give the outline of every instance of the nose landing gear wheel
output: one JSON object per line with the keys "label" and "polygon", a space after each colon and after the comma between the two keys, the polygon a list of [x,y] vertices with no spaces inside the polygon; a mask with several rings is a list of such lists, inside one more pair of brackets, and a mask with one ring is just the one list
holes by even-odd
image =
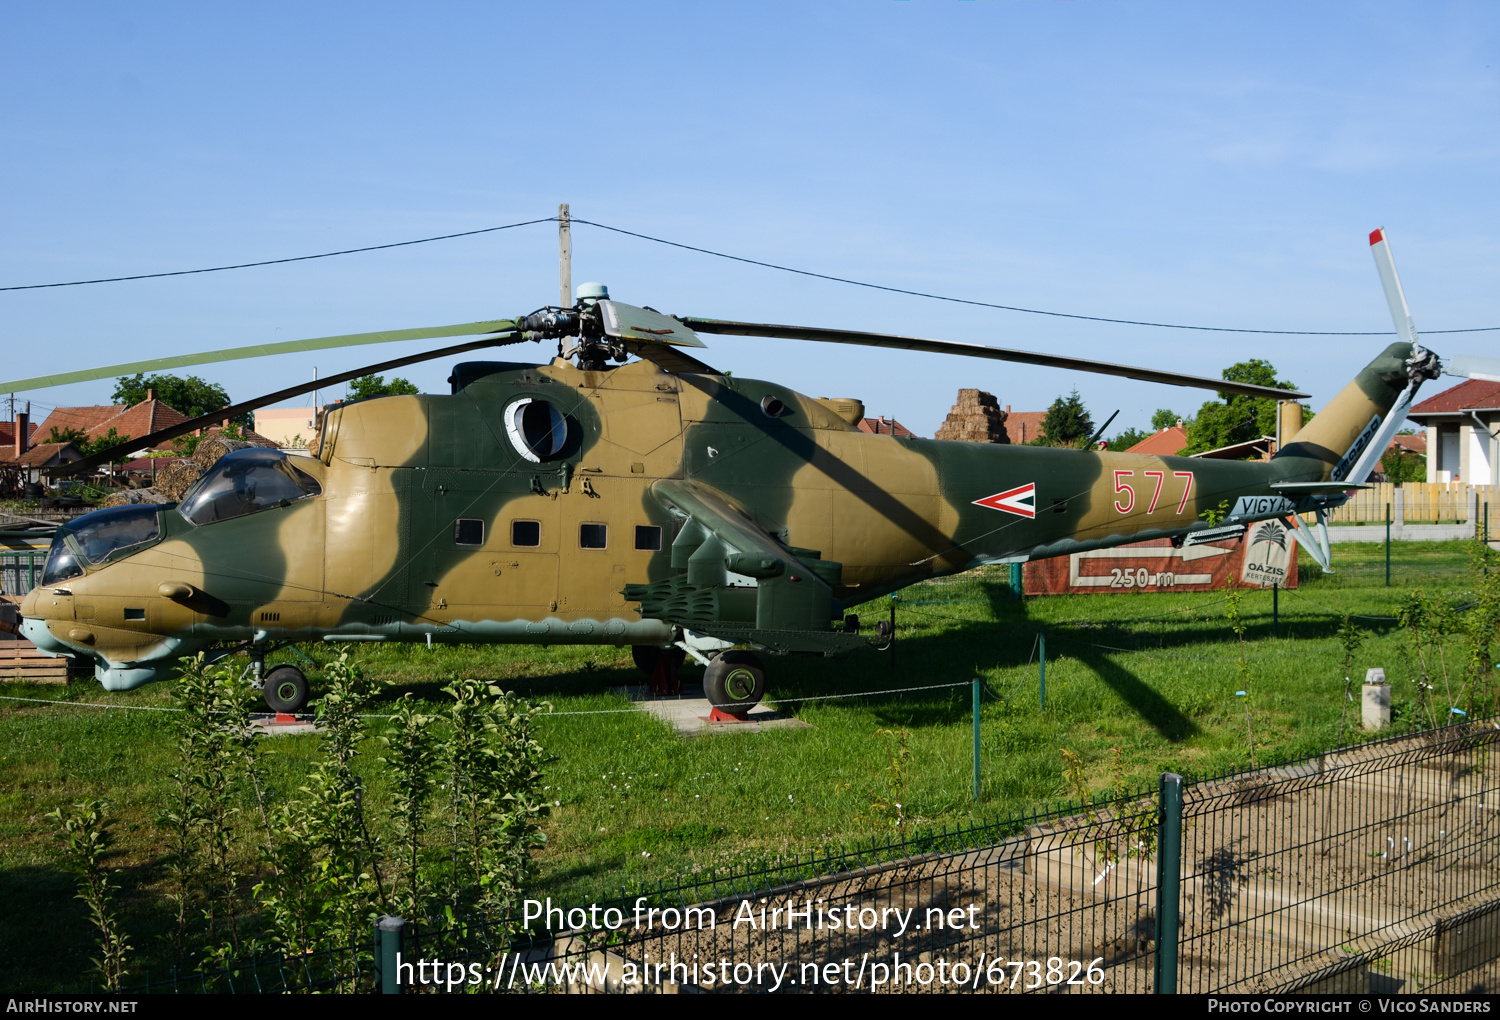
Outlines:
{"label": "nose landing gear wheel", "polygon": [[713,659],[706,669],[704,676],[704,687],[707,698],[714,707],[733,713],[743,713],[758,704],[764,696],[766,686],[763,664],[753,652],[729,649]]}
{"label": "nose landing gear wheel", "polygon": [[292,665],[281,665],[271,670],[264,679],[263,696],[266,703],[273,711],[292,714],[304,708],[307,704],[309,693],[308,681],[301,670]]}

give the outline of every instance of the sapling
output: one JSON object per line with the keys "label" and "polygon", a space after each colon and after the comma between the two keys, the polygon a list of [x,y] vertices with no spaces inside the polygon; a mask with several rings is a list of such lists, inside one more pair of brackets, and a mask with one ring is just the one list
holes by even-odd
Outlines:
{"label": "sapling", "polygon": [[108,991],[119,991],[130,947],[115,909],[114,894],[119,890],[104,862],[114,842],[111,830],[116,819],[108,817],[106,803],[97,800],[77,803],[70,808],[62,806],[45,816],[55,825],[56,834],[63,844],[65,859],[80,883],[77,897],[87,904],[98,935],[99,956],[91,960]]}

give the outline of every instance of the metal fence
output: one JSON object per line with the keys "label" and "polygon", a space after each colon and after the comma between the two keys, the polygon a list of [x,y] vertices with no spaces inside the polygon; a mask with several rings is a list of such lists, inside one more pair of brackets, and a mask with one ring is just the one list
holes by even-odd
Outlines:
{"label": "metal fence", "polygon": [[279,958],[189,979],[149,980],[135,991],[175,989],[581,992],[1257,992],[1465,991],[1493,974],[1500,947],[1500,806],[1499,725],[1485,720],[1394,738],[1254,771],[1190,782],[1164,775],[1160,790],[963,828],[907,834],[849,850],[785,860],[585,904],[537,903],[528,915],[494,929],[470,924],[429,930],[384,918],[372,944],[291,961]]}
{"label": "metal fence", "polygon": [[26,594],[40,582],[47,554],[47,549],[32,551],[9,551],[0,553],[0,594],[16,596],[22,596]]}

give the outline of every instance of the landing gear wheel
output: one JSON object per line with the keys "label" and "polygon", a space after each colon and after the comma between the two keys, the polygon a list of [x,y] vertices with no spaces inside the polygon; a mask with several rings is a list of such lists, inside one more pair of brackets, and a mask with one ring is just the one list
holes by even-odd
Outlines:
{"label": "landing gear wheel", "polygon": [[663,649],[653,645],[631,645],[634,664],[649,677],[654,675],[657,661],[660,656],[669,653],[675,658],[676,665],[680,667],[686,658],[686,652],[680,648]]}
{"label": "landing gear wheel", "polygon": [[707,698],[714,707],[733,713],[743,713],[758,704],[764,696],[766,687],[763,664],[754,653],[742,650],[728,650],[713,659],[705,670],[704,687]]}
{"label": "landing gear wheel", "polygon": [[271,670],[264,679],[263,697],[266,703],[275,712],[293,714],[306,706],[309,694],[309,684],[304,674],[299,668],[289,665],[281,665]]}

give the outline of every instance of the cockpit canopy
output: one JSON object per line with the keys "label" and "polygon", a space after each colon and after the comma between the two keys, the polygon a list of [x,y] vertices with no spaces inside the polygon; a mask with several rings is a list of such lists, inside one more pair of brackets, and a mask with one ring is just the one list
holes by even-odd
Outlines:
{"label": "cockpit canopy", "polygon": [[321,493],[321,487],[315,479],[292,464],[292,458],[277,449],[255,448],[236,451],[225,455],[186,492],[178,509],[182,516],[195,525],[204,525],[280,506]]}
{"label": "cockpit canopy", "polygon": [[64,526],[59,526],[54,536],[44,571],[43,584],[50,585],[81,575],[85,570],[66,539],[70,536],[85,561],[96,566],[105,562],[118,551],[152,543],[160,537],[161,529],[158,514],[162,507],[149,505],[132,505],[104,509],[87,514]]}

